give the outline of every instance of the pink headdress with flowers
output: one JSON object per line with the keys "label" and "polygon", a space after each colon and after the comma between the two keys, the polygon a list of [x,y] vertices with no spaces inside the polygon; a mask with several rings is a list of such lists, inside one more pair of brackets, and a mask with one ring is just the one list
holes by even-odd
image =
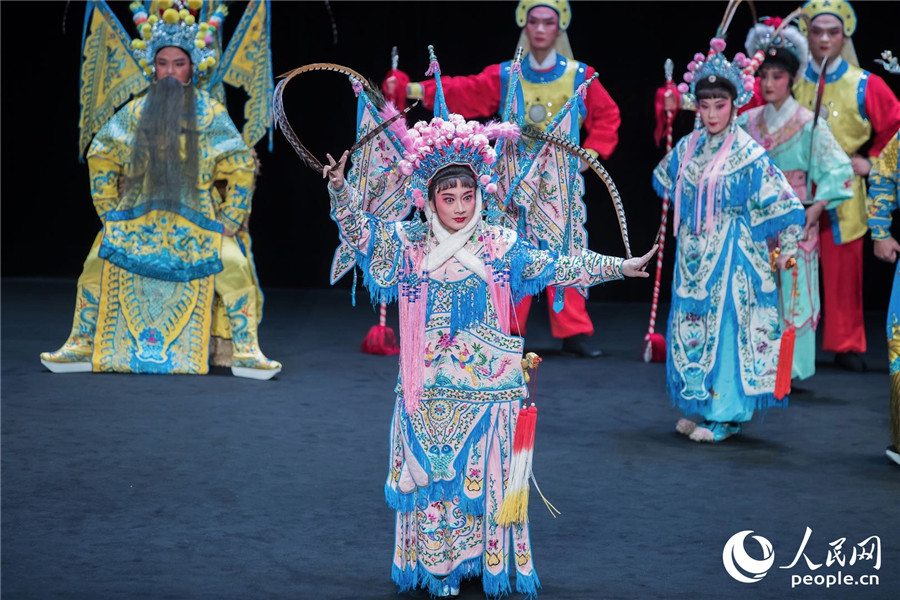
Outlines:
{"label": "pink headdress with flowers", "polygon": [[401,139],[405,152],[398,166],[401,172],[410,178],[409,186],[414,204],[421,210],[424,206],[429,184],[438,171],[450,165],[465,165],[471,168],[484,194],[495,194],[497,190],[496,177],[492,168],[498,156],[490,141],[502,138],[518,138],[519,127],[510,122],[495,122],[484,124],[474,121],[467,121],[459,114],[449,114],[446,120],[438,116],[428,122],[422,121],[416,123]]}
{"label": "pink headdress with flowers", "polygon": [[409,177],[408,191],[415,206],[420,209],[424,208],[428,187],[435,174],[440,170],[450,165],[465,165],[471,168],[483,193],[489,195],[497,193],[496,175],[492,166],[496,163],[497,153],[489,141],[503,138],[516,139],[520,134],[518,126],[509,122],[492,122],[483,124],[473,120],[467,122],[461,115],[448,113],[441,83],[440,67],[435,56],[433,46],[429,46],[430,65],[426,75],[433,75],[437,84],[434,103],[434,116],[430,122],[419,121],[400,138],[405,150],[403,159],[398,166],[400,172]]}

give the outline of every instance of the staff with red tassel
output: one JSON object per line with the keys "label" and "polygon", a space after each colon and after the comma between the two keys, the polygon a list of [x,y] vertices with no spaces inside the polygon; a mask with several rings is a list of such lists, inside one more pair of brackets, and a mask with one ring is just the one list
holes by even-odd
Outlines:
{"label": "staff with red tassel", "polygon": [[[371,328],[364,339],[361,346],[362,352],[377,355],[394,355],[399,354],[400,349],[396,341],[396,336],[393,330],[386,325],[386,302],[382,300],[379,310],[379,323]],[[393,71],[397,70],[399,58],[396,45],[391,50],[391,66]]]}
{"label": "staff with red tassel", "polygon": [[379,355],[395,355],[399,353],[400,349],[396,341],[396,337],[394,331],[386,325],[386,302],[382,301],[380,305],[379,314],[379,324],[372,326],[362,343],[361,350],[365,353]]}
{"label": "staff with red tassel", "polygon": [[[669,206],[669,197],[667,192],[663,198],[661,219],[658,237],[658,247],[655,277],[649,327],[644,339],[645,343],[643,354],[644,362],[664,362],[666,355],[666,341],[663,335],[655,332],[655,326],[661,283],[661,275],[663,263],[663,256],[666,233],[667,217]],[[673,125],[674,115],[672,110],[665,110],[666,155],[673,149]],[[672,80],[674,67],[672,59],[666,59],[664,67],[666,82],[664,94],[678,93]],[[657,145],[660,140],[657,133]]]}

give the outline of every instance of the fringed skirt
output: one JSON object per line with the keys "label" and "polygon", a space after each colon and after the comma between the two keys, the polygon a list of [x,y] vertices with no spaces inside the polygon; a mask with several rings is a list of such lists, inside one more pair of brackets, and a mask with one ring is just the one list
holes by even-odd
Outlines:
{"label": "fringed skirt", "polygon": [[481,575],[485,595],[494,597],[511,592],[510,574],[516,570],[516,591],[534,597],[540,585],[533,564],[527,523],[506,528],[494,523],[494,516],[503,500],[509,469],[519,401],[480,403],[446,399],[423,400],[414,415],[406,415],[402,398],[398,398],[391,426],[390,468],[385,488],[386,502],[397,512],[392,577],[402,592],[422,587],[437,596],[447,585],[458,588],[460,581]]}

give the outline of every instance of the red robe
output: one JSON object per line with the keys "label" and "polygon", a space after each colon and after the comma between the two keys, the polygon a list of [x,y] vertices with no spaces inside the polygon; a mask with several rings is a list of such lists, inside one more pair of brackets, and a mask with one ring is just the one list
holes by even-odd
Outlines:
{"label": "red robe", "polygon": [[[448,110],[459,114],[468,119],[487,118],[497,114],[502,106],[500,64],[494,64],[488,66],[478,74],[452,77],[441,75],[441,81]],[[610,157],[618,142],[618,131],[621,121],[619,108],[599,81],[595,81],[588,89],[584,102],[587,111],[582,125],[587,133],[580,145],[586,149],[595,150],[604,161]],[[418,82],[424,90],[423,106],[433,110],[436,85],[433,79]],[[404,91],[409,80],[405,73],[393,71],[389,74],[397,77],[397,89],[392,98],[399,107],[405,105],[405,98],[399,103],[398,92]],[[596,72],[592,67],[585,65],[585,79],[589,79]],[[523,79],[523,86],[540,85],[531,83]]]}

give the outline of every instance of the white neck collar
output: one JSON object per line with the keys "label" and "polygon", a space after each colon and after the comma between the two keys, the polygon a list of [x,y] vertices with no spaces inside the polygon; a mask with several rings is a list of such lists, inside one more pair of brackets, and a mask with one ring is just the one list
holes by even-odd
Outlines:
{"label": "white neck collar", "polygon": [[551,49],[550,52],[542,62],[539,64],[532,53],[527,54],[530,67],[534,70],[545,71],[552,69],[555,65],[558,59],[557,53],[555,49]]}
{"label": "white neck collar", "polygon": [[768,132],[772,133],[782,128],[796,111],[799,104],[796,99],[789,95],[782,105],[780,109],[776,109],[772,103],[766,104],[763,110],[763,117],[765,121]]}
{"label": "white neck collar", "polygon": [[[826,68],[826,74],[829,75],[835,72],[843,62],[843,59],[840,55],[830,60]],[[821,61],[817,62],[811,54],[809,60],[815,73],[819,74],[821,70]]]}

